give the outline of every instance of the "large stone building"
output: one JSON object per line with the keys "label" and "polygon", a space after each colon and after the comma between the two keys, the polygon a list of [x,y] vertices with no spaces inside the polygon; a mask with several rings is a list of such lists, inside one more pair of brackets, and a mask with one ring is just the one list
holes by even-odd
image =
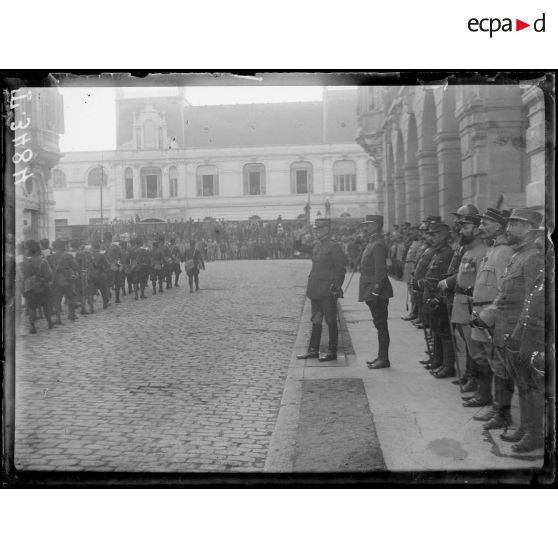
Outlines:
{"label": "large stone building", "polygon": [[484,85],[426,86],[376,86],[360,87],[357,106],[358,122],[357,143],[374,159],[379,209],[384,216],[388,228],[406,221],[416,224],[426,216],[438,214],[451,222],[450,212],[465,203],[471,203],[483,210],[487,207],[545,206],[545,113],[543,93],[538,86],[513,84],[508,85],[488,84]]}
{"label": "large stone building", "polygon": [[362,216],[377,210],[373,167],[369,157],[355,143],[357,90],[324,90],[323,101],[311,102],[191,106],[182,92],[174,97],[130,99],[117,92],[116,106],[117,126],[117,147],[115,151],[66,153],[53,174],[57,225],[98,224],[101,218],[101,195],[104,221],[155,218],[167,220],[218,218],[230,220],[245,220],[256,215],[263,219],[297,218],[310,200],[312,216],[325,213],[325,203],[329,199],[332,215]]}
{"label": "large stone building", "polygon": [[62,97],[57,88],[23,88],[14,91],[13,132],[12,143],[15,147],[14,183],[14,189],[6,188],[7,207],[14,205],[15,224],[15,237],[18,241],[31,239],[52,238],[54,234],[54,198],[51,177],[51,170],[60,160],[59,139],[64,130],[64,121]]}

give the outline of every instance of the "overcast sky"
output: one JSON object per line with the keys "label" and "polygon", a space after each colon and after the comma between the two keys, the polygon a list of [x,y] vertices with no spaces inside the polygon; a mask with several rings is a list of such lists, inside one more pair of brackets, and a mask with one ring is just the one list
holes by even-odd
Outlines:
{"label": "overcast sky", "polygon": [[[116,146],[115,97],[115,88],[108,87],[85,88],[81,87],[60,87],[64,100],[64,120],[65,132],[60,139],[60,148],[61,152],[77,151],[114,150]],[[218,87],[186,87],[186,97],[192,105],[208,105],[246,103],[311,101],[322,100],[322,86],[220,86]],[[178,91],[176,87],[128,87],[123,89],[125,98],[138,97],[177,95]]]}

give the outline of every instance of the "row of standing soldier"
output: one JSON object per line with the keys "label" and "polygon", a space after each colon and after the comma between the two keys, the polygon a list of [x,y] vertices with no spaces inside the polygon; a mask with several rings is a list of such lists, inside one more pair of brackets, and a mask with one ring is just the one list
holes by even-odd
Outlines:
{"label": "row of standing soldier", "polygon": [[182,252],[172,237],[167,243],[164,238],[154,241],[151,249],[145,247],[142,237],[137,237],[130,241],[113,242],[111,233],[105,233],[103,243],[94,240],[89,248],[83,241],[73,240],[69,252],[66,240],[57,240],[52,243],[52,251],[48,247],[48,241],[43,241],[42,245],[32,240],[25,242],[26,255],[19,266],[17,277],[21,284],[20,291],[26,299],[30,333],[36,333],[36,322],[38,310],[45,316],[49,329],[61,323],[62,299],[67,303],[69,321],[75,321],[78,307],[81,315],[94,312],[94,301],[97,294],[101,295],[103,308],[107,308],[114,293],[115,303],[120,304],[121,296],[134,295],[135,300],[147,298],[145,290],[151,281],[153,294],[164,293],[163,285],[166,281],[166,289],[172,289],[174,275],[174,287],[179,287],[179,277],[181,273],[181,262],[184,262],[191,292],[199,290],[199,271],[206,268],[201,253],[192,239],[189,248]]}
{"label": "row of standing soldier", "polygon": [[[544,290],[545,273],[544,258],[544,236],[541,228],[542,214],[527,208],[514,209],[511,213],[489,208],[481,215],[476,207],[470,204],[461,207],[454,213],[459,240],[453,249],[449,243],[450,228],[437,216],[428,217],[420,227],[422,238],[414,242],[408,251],[406,265],[410,265],[409,286],[412,304],[410,314],[404,318],[425,331],[428,358],[421,361],[436,379],[458,376],[455,382],[461,387],[464,407],[485,407],[485,412],[475,415],[475,419],[484,422],[484,430],[504,429],[501,439],[516,443],[511,448],[519,454],[543,447],[545,313]],[[512,424],[511,399],[517,388],[520,410],[520,425],[511,433],[507,430]]]}

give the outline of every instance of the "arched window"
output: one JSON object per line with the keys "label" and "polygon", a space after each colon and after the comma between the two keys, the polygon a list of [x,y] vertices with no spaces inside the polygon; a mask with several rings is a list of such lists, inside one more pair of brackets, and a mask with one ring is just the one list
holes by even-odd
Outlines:
{"label": "arched window", "polygon": [[172,166],[169,170],[169,197],[178,197],[178,175],[176,167]]}
{"label": "arched window", "polygon": [[132,169],[128,167],[125,171],[125,195],[126,199],[133,199],[134,195],[133,188],[133,173]]}
{"label": "arched window", "polygon": [[101,186],[106,186],[108,181],[106,172],[104,168],[100,166],[96,166],[88,172],[88,186]]}
{"label": "arched window", "polygon": [[56,188],[64,188],[67,186],[65,173],[59,169],[54,169],[52,172],[53,183],[53,187]]}
{"label": "arched window", "polygon": [[353,160],[344,160],[340,161],[336,161],[333,166],[334,184],[334,192],[352,192],[356,191],[356,166]]}
{"label": "arched window", "polygon": [[244,164],[243,173],[243,189],[244,195],[264,195],[266,192],[266,183],[265,166],[260,163]]}
{"label": "arched window", "polygon": [[219,196],[219,181],[218,170],[215,165],[199,165],[196,170],[197,186],[197,196],[201,197],[214,196]]}
{"label": "arched window", "polygon": [[162,197],[162,176],[161,169],[157,167],[143,167],[140,172],[142,193],[142,197],[147,198],[155,198]]}
{"label": "arched window", "polygon": [[310,162],[300,161],[302,162],[296,162],[291,164],[291,193],[300,194],[305,194],[313,191],[312,172],[313,168]]}

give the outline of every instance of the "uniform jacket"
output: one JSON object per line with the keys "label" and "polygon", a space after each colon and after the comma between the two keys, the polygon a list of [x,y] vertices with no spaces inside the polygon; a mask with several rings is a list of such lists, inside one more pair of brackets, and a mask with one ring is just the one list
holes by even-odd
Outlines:
{"label": "uniform jacket", "polygon": [[453,251],[450,245],[446,243],[437,248],[432,247],[433,255],[425,272],[423,283],[425,295],[436,292],[438,282],[446,276],[449,265],[453,256]]}
{"label": "uniform jacket", "polygon": [[66,252],[55,252],[47,258],[49,262],[53,275],[52,283],[57,286],[63,287],[69,285],[75,278],[78,272],[78,267],[75,260],[72,255]]}
{"label": "uniform jacket", "polygon": [[389,298],[393,297],[393,290],[387,274],[387,265],[388,249],[382,233],[378,233],[371,236],[368,243],[364,249],[361,260],[360,269],[361,273],[359,287],[359,301],[364,301],[373,300],[377,296],[380,298]]}
{"label": "uniform jacket", "polygon": [[408,283],[411,278],[417,262],[417,254],[422,241],[418,240],[414,240],[410,245],[407,251],[405,261],[403,273],[403,280]]}
{"label": "uniform jacket", "polygon": [[333,283],[337,288],[341,288],[343,284],[346,270],[345,266],[346,264],[345,256],[340,245],[329,238],[322,241],[318,240],[311,245],[303,245],[300,240],[295,241],[295,250],[302,252],[312,252],[312,267],[309,275],[307,287],[306,296],[311,299],[322,298],[328,298],[332,296],[331,289]]}
{"label": "uniform jacket", "polygon": [[192,259],[194,263],[194,267],[189,270],[187,267],[187,271],[195,271],[199,270],[200,268],[205,269],[205,267],[201,252],[198,248],[191,249],[187,248],[184,252],[183,256],[183,260],[186,262]]}
{"label": "uniform jacket", "polygon": [[414,277],[417,281],[424,279],[427,269],[435,253],[435,249],[431,246],[427,245],[422,253],[417,259],[417,264],[414,271]]}
{"label": "uniform jacket", "polygon": [[100,252],[95,251],[91,253],[90,268],[90,276],[94,279],[99,279],[102,277],[106,277],[110,270],[110,265],[106,255]]}
{"label": "uniform jacket", "polygon": [[540,271],[544,266],[544,257],[541,250],[535,245],[534,238],[529,235],[521,244],[514,246],[514,252],[506,269],[496,297],[493,303],[482,310],[481,318],[490,325],[494,324],[494,343],[498,346],[504,346],[504,335],[512,333],[519,320],[525,301],[532,290]]}
{"label": "uniform jacket", "polygon": [[486,254],[487,248],[485,243],[481,238],[477,238],[468,245],[463,253],[455,280],[451,277],[447,279],[448,286],[454,290],[454,296],[451,319],[452,323],[463,324],[469,324],[471,316],[470,298],[472,295],[478,270],[482,261]]}
{"label": "uniform jacket", "polygon": [[22,291],[27,299],[36,304],[44,303],[48,300],[49,286],[52,280],[52,272],[47,259],[40,255],[36,255],[27,258],[20,264],[23,283]]}

